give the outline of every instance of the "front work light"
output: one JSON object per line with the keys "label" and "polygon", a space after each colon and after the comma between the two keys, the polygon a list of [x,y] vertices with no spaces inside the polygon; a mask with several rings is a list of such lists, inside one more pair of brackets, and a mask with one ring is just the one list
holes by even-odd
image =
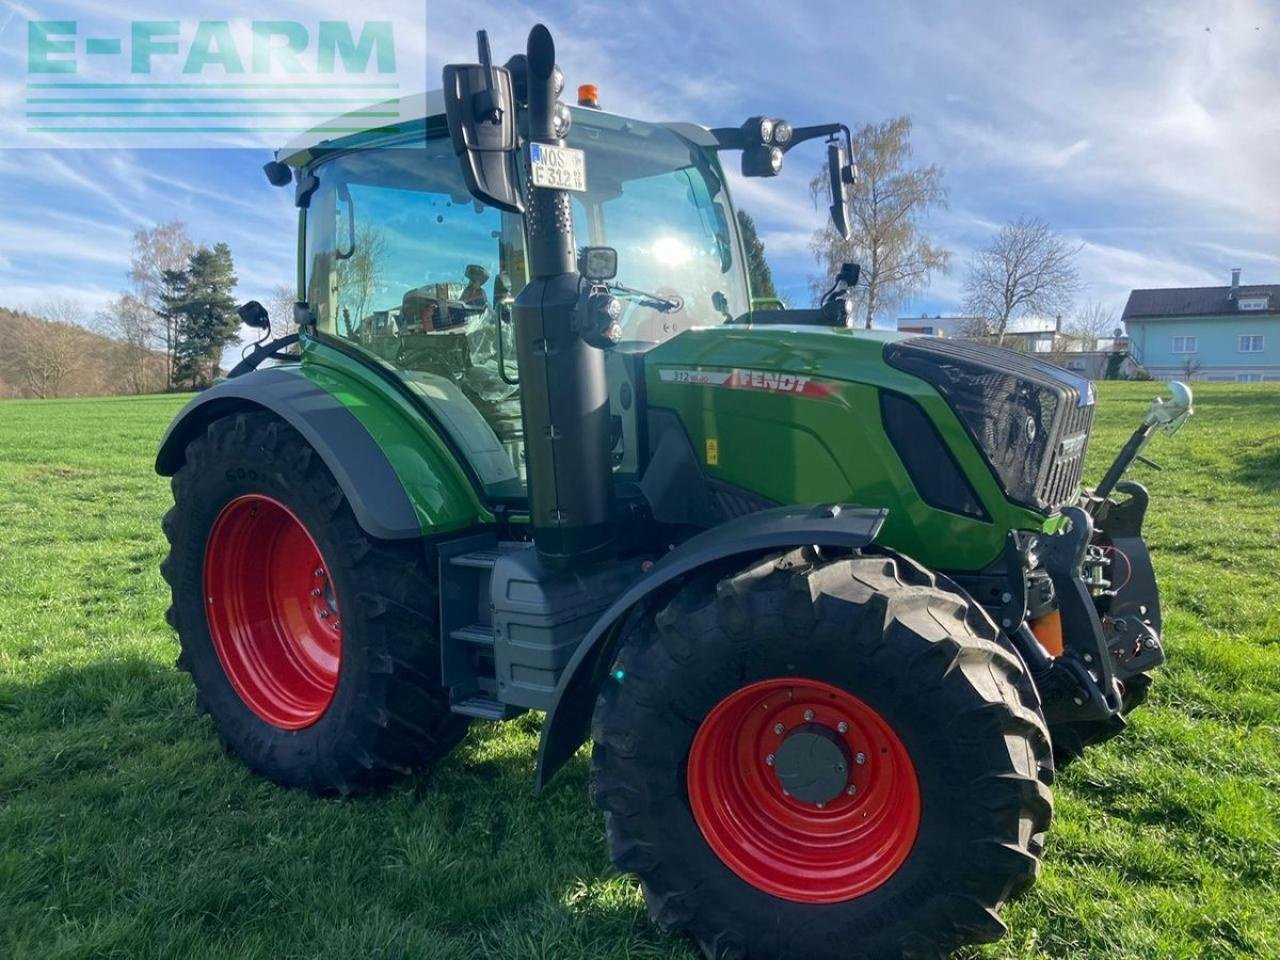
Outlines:
{"label": "front work light", "polygon": [[744,177],[771,177],[776,176],[780,173],[783,163],[783,151],[780,147],[761,144],[744,149],[742,155],[742,173]]}

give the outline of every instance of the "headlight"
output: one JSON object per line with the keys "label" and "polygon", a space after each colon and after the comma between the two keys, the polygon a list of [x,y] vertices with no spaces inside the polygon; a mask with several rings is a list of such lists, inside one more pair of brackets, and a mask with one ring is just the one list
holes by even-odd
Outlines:
{"label": "headlight", "polygon": [[554,131],[557,139],[564,139],[568,134],[572,124],[572,117],[570,109],[564,102],[557,101],[553,114],[553,121]]}

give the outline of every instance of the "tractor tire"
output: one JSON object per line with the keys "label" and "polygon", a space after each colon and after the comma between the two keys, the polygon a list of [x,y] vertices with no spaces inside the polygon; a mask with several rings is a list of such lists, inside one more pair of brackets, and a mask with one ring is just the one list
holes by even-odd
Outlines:
{"label": "tractor tire", "polygon": [[809,548],[760,560],[729,576],[690,580],[656,615],[641,619],[622,644],[597,702],[593,720],[592,795],[605,814],[609,853],[617,868],[638,875],[651,917],[662,929],[689,933],[712,960],[935,958],[967,943],[995,941],[1005,933],[999,907],[1032,885],[1052,815],[1050,742],[1030,675],[986,615],[944,579],[897,555],[858,555],[822,562]]}
{"label": "tractor tire", "polygon": [[198,711],[211,715],[224,749],[273,782],[322,794],[352,794],[381,788],[398,776],[441,759],[465,736],[468,720],[450,712],[448,694],[441,686],[436,590],[420,541],[383,542],[364,535],[334,477],[299,433],[268,412],[248,412],[217,419],[187,446],[185,463],[171,479],[175,503],[162,522],[171,549],[161,568],[173,596],[166,618],[181,640],[178,667],[192,675]]}
{"label": "tractor tire", "polygon": [[1148,674],[1138,674],[1125,681],[1120,714],[1106,719],[1083,722],[1068,722],[1055,724],[1050,727],[1054,755],[1055,767],[1061,769],[1082,756],[1088,747],[1095,746],[1115,738],[1128,726],[1127,716],[1147,700],[1153,677]]}

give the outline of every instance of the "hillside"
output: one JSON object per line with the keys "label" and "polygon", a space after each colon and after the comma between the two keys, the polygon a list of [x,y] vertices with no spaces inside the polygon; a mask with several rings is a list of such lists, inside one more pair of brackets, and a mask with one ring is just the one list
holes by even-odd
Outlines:
{"label": "hillside", "polygon": [[163,355],[140,346],[130,345],[73,324],[52,321],[0,307],[0,398],[38,398],[106,396],[155,392],[163,389],[165,364]]}

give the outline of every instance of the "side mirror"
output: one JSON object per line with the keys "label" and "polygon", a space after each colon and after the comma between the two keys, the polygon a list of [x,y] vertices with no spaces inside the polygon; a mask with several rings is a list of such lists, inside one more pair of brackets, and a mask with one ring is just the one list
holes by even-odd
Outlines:
{"label": "side mirror", "polygon": [[471,195],[482,203],[516,214],[523,213],[524,205],[519,190],[516,162],[517,139],[516,114],[511,73],[506,68],[493,67],[487,34],[480,30],[477,35],[480,64],[445,65],[443,76],[446,117],[455,152],[460,159],[463,176]]}
{"label": "side mirror", "polygon": [[292,169],[287,165],[279,161],[273,160],[264,164],[263,170],[271,185],[277,187],[285,187],[292,181]]}
{"label": "side mirror", "polygon": [[847,157],[843,145],[833,141],[828,143],[828,170],[832,203],[830,209],[833,224],[841,237],[847,240],[851,235],[851,188],[856,181],[856,170]]}
{"label": "side mirror", "polygon": [[251,300],[240,306],[237,310],[238,316],[243,324],[254,329],[269,330],[270,325],[268,312],[259,301]]}

